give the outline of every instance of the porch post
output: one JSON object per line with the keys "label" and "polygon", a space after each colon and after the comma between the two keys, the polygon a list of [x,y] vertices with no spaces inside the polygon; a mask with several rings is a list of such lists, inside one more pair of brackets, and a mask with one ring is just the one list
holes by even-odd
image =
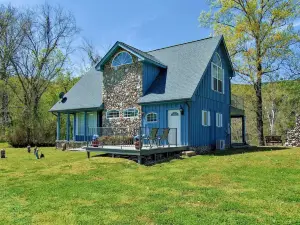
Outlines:
{"label": "porch post", "polygon": [[60,116],[61,116],[60,112],[58,112],[57,117],[57,125],[56,129],[57,127],[56,134],[56,139],[57,141],[60,140]]}
{"label": "porch post", "polygon": [[246,124],[245,126],[246,121],[246,117],[244,116],[242,116],[242,141],[245,145],[246,141]]}
{"label": "porch post", "polygon": [[84,141],[87,141],[87,112],[84,112]]}
{"label": "porch post", "polygon": [[67,113],[66,129],[66,140],[69,141],[70,139],[70,113]]}
{"label": "porch post", "polygon": [[73,141],[76,141],[76,113],[74,113],[73,116]]}

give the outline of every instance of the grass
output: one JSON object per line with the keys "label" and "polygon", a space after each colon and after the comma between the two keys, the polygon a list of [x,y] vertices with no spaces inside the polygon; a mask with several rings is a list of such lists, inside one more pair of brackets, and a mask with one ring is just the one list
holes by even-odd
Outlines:
{"label": "grass", "polygon": [[280,150],[259,149],[243,154],[241,149],[234,152],[221,152],[211,156],[199,156],[177,160],[148,167],[123,159],[95,157],[88,160],[85,153],[73,152],[63,152],[50,148],[41,148],[46,158],[41,160],[36,160],[32,154],[28,154],[25,149],[13,149],[0,143],[0,148],[7,147],[7,159],[0,159],[0,224],[296,224],[300,224],[300,148]]}

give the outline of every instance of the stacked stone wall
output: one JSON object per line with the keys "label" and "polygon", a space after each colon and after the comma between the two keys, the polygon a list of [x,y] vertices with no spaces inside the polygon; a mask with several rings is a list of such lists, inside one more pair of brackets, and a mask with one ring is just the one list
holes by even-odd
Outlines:
{"label": "stacked stone wall", "polygon": [[[104,109],[102,117],[102,126],[105,127],[128,128],[131,134],[137,133],[135,132],[141,125],[141,108],[138,104],[138,100],[142,95],[142,72],[143,67],[142,62],[138,61],[137,57],[131,54],[133,60],[133,64],[123,65],[115,68],[111,66],[112,60],[119,52],[124,51],[120,49],[104,66],[103,77],[103,97]],[[135,108],[139,110],[138,117],[130,118],[124,118],[123,113],[124,109]],[[120,110],[120,118],[107,119],[106,114],[108,110]]]}

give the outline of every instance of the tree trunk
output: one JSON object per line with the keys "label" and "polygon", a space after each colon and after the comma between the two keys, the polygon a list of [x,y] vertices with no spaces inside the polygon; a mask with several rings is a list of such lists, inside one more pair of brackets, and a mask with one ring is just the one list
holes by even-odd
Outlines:
{"label": "tree trunk", "polygon": [[263,112],[262,105],[263,107],[262,98],[262,92],[261,87],[262,85],[261,80],[261,79],[258,75],[258,78],[255,84],[256,100],[256,117],[258,137],[259,144],[260,146],[264,146],[265,145],[264,140],[263,123]]}

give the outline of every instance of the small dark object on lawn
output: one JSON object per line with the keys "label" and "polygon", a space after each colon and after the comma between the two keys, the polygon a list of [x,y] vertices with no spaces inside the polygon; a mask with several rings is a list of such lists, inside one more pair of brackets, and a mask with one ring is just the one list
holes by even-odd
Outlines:
{"label": "small dark object on lawn", "polygon": [[35,156],[38,149],[37,148],[37,145],[34,149],[34,154]]}
{"label": "small dark object on lawn", "polygon": [[1,158],[6,158],[5,151],[3,148],[1,151]]}
{"label": "small dark object on lawn", "polygon": [[41,152],[40,159],[43,158],[45,158],[44,154]]}
{"label": "small dark object on lawn", "polygon": [[37,147],[35,147],[34,152],[34,153],[36,157],[36,159],[39,159],[39,156]]}
{"label": "small dark object on lawn", "polygon": [[32,152],[31,151],[31,146],[29,145],[28,144],[27,149],[28,153]]}

